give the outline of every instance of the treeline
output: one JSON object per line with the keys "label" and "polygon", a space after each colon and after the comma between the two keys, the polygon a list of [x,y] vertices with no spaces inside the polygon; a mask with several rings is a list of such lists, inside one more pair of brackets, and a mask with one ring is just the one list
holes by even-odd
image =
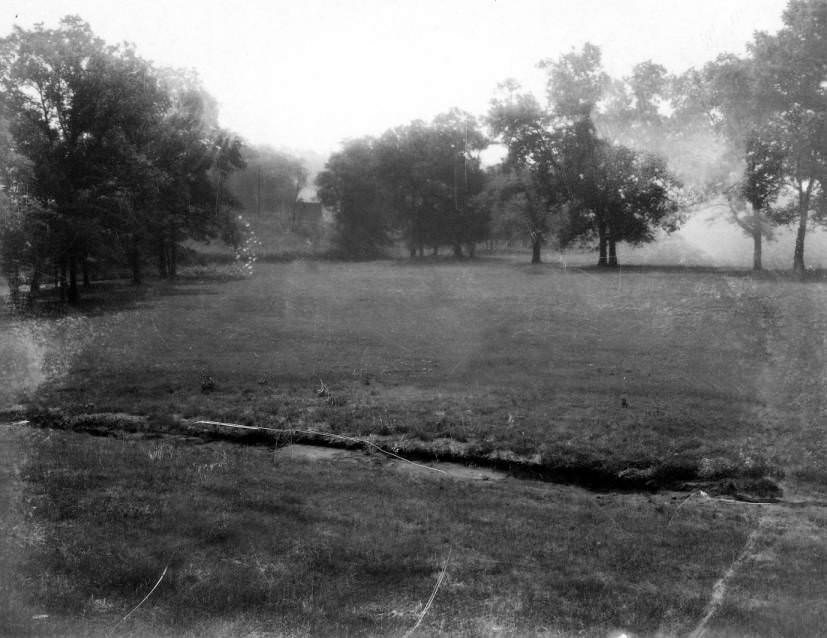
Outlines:
{"label": "treeline", "polygon": [[[603,88],[599,49],[589,45],[580,53],[573,53],[547,63],[550,72],[549,107],[543,108],[513,82],[504,83],[485,120],[490,138],[475,117],[456,109],[437,117],[429,124],[419,121],[389,130],[378,138],[367,137],[349,142],[333,156],[317,179],[320,199],[334,210],[339,248],[344,255],[361,258],[379,253],[382,247],[401,237],[413,257],[449,244],[456,257],[473,256],[476,243],[492,239],[525,239],[532,244],[532,262],[540,262],[541,248],[551,234],[561,244],[598,240],[601,265],[617,265],[617,244],[622,241],[637,243],[653,240],[657,227],[672,229],[677,225],[679,183],[659,157],[606,141],[599,136],[591,116]],[[479,155],[495,139],[509,151],[506,161],[484,172]]]}
{"label": "treeline", "polygon": [[[538,65],[548,73],[544,105],[513,81],[502,82],[486,116],[480,120],[459,111],[388,131],[382,137],[353,140],[333,155],[317,182],[321,199],[335,212],[340,251],[354,258],[375,255],[388,243],[402,238],[413,256],[428,246],[452,245],[457,256],[483,239],[522,239],[532,244],[532,261],[539,261],[542,245],[551,240],[561,246],[577,243],[597,248],[599,265],[616,265],[618,244],[651,242],[660,231],[675,231],[692,205],[723,202],[729,218],[754,239],[753,268],[762,269],[762,241],[773,236],[774,227],[793,224],[796,230],[793,270],[803,274],[806,230],[827,221],[827,4],[821,0],[790,0],[783,17],[783,28],[776,34],[756,33],[745,57],[726,54],[701,68],[674,75],[650,60],[637,65],[627,78],[611,78],[603,71],[599,47],[589,45]],[[478,153],[491,143],[502,144],[508,155],[500,164],[483,172]]]}
{"label": "treeline", "polygon": [[488,143],[474,117],[457,109],[435,118],[430,124],[420,121],[389,130],[378,138],[367,137],[349,141],[340,152],[333,154],[316,181],[319,199],[333,209],[337,226],[337,244],[342,257],[367,258],[375,256],[399,234],[405,237],[411,256],[438,249],[439,245],[451,245],[456,256],[463,256],[463,246],[472,252],[474,244],[485,238],[485,212],[474,197],[482,191],[485,182],[479,155]]}
{"label": "treeline", "polygon": [[88,24],[76,17],[66,17],[54,30],[38,25],[31,30],[16,29],[0,41],[0,177],[2,184],[0,243],[3,270],[14,293],[24,280],[35,294],[44,283],[54,283],[65,300],[77,301],[81,283],[89,283],[90,271],[114,264],[127,268],[136,284],[142,280],[142,266],[153,261],[161,278],[176,275],[180,243],[186,239],[233,238],[237,231],[232,210],[238,203],[226,186],[230,174],[245,165],[240,139],[218,126],[217,105],[193,73],[155,68],[127,45],[109,46],[93,34]]}
{"label": "treeline", "polygon": [[[724,55],[701,68],[674,75],[650,60],[637,65],[627,78],[611,78],[603,71],[600,49],[591,45],[539,63],[548,76],[543,103],[512,81],[502,82],[484,118],[457,110],[345,143],[315,180],[320,200],[334,211],[338,252],[345,258],[370,258],[402,240],[413,258],[449,245],[457,257],[472,256],[478,243],[497,239],[530,243],[533,261],[540,261],[543,244],[594,246],[600,265],[617,265],[619,245],[653,241],[661,233],[677,229],[692,204],[722,203],[729,218],[753,239],[755,269],[762,268],[762,244],[779,225],[795,227],[794,271],[805,272],[804,247],[808,230],[827,221],[827,4],[821,0],[790,0],[777,34],[756,33],[744,56]],[[74,301],[96,270],[127,269],[138,283],[148,263],[163,277],[175,276],[184,240],[219,238],[238,242],[237,207],[266,212],[293,210],[310,175],[298,159],[263,147],[248,148],[218,124],[217,105],[193,73],[155,68],[127,45],[108,46],[78,17],[67,17],[55,28],[16,29],[0,43],[0,265],[14,292],[24,282],[35,295],[41,286],[53,283],[63,298]],[[492,143],[505,148],[505,160],[485,170],[480,155]]]}

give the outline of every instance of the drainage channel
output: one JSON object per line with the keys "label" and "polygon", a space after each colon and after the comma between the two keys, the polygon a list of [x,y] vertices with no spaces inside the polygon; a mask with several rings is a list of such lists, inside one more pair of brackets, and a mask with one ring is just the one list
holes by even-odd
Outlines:
{"label": "drainage channel", "polygon": [[55,410],[15,421],[12,425],[73,431],[99,436],[112,436],[145,439],[158,438],[173,438],[193,443],[223,441],[246,445],[262,445],[280,448],[298,445],[320,449],[351,451],[375,451],[397,462],[420,470],[486,480],[497,480],[509,476],[519,479],[577,486],[597,492],[657,492],[663,490],[683,492],[703,491],[714,496],[723,496],[740,501],[762,503],[779,503],[783,492],[776,482],[766,477],[726,477],[708,480],[698,476],[697,469],[689,466],[667,466],[634,467],[618,471],[605,467],[597,459],[576,464],[561,458],[558,462],[533,462],[508,453],[479,454],[445,448],[431,448],[406,442],[382,441],[378,443],[368,439],[312,430],[271,428],[213,421],[182,421],[173,426],[152,424],[145,417],[108,413],[65,416]]}

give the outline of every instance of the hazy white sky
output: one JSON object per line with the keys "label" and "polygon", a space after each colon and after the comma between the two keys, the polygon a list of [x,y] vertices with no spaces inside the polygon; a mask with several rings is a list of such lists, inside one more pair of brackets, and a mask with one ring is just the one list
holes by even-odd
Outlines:
{"label": "hazy white sky", "polygon": [[4,0],[0,5],[0,33],[7,34],[15,23],[27,27],[38,21],[53,26],[63,14],[79,14],[105,41],[134,41],[140,54],[164,66],[195,67],[221,106],[222,122],[251,141],[327,153],[344,138],[372,134],[416,118],[428,119],[454,105],[483,115],[497,83],[511,76],[537,88],[541,87],[536,62],[590,42],[602,46],[605,68],[613,75],[625,75],[635,63],[651,58],[675,72],[707,61],[723,51],[741,52],[755,30],[777,30],[786,0],[410,0],[403,2],[389,0],[203,1],[111,0]]}

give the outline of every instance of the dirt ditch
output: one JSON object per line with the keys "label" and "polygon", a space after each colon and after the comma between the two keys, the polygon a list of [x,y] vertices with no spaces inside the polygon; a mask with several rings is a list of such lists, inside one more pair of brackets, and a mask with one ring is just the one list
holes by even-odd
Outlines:
{"label": "dirt ditch", "polygon": [[227,441],[245,445],[261,445],[285,448],[308,458],[319,458],[335,455],[335,451],[369,451],[384,455],[402,466],[427,464],[449,469],[454,475],[487,480],[508,476],[524,479],[574,485],[597,491],[703,491],[711,495],[725,496],[744,501],[775,502],[784,494],[776,479],[784,474],[773,468],[745,468],[730,464],[716,467],[706,459],[677,458],[636,460],[625,463],[563,452],[529,457],[519,455],[510,450],[484,450],[471,444],[445,439],[426,441],[389,436],[353,437],[320,430],[279,429],[204,421],[180,420],[172,424],[156,423],[145,417],[120,413],[66,415],[56,409],[37,413],[9,412],[0,415],[0,420],[33,427],[69,430],[99,436],[115,436],[125,438],[148,438],[173,437],[194,442]]}

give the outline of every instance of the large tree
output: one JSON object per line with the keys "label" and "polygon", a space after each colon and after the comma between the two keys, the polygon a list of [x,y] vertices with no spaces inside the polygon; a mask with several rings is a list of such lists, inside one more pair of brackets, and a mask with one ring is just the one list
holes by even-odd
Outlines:
{"label": "large tree", "polygon": [[4,114],[8,118],[16,150],[32,163],[31,196],[55,212],[50,231],[56,237],[54,263],[60,274],[60,288],[72,301],[77,299],[77,270],[85,248],[99,229],[83,201],[92,170],[90,147],[99,145],[99,139],[90,128],[94,121],[86,116],[94,92],[87,69],[98,69],[107,55],[106,47],[79,18],[64,18],[57,29],[47,29],[40,25],[28,32],[16,26],[12,34],[0,41],[0,97]]}
{"label": "large tree", "polygon": [[541,263],[541,251],[548,238],[551,225],[551,215],[548,201],[531,172],[525,168],[503,165],[495,168],[490,174],[486,187],[479,197],[480,205],[489,211],[494,225],[493,231],[499,236],[507,239],[524,238],[529,241],[532,249],[532,264]]}
{"label": "large tree", "polygon": [[336,229],[335,243],[341,256],[352,259],[367,259],[379,256],[383,247],[390,243],[388,210],[390,197],[379,177],[373,138],[366,137],[346,142],[343,149],[330,157],[325,168],[316,178],[319,197],[323,204],[333,210]]}
{"label": "large tree", "polygon": [[[617,244],[622,241],[637,243],[651,241],[657,228],[674,229],[677,222],[676,189],[679,183],[666,168],[665,162],[648,153],[641,153],[601,138],[594,119],[598,104],[612,83],[602,69],[599,49],[587,43],[580,52],[572,51],[555,60],[544,60],[540,66],[548,71],[548,107],[542,108],[530,95],[522,94],[513,82],[501,85],[501,94],[492,101],[489,118],[491,128],[508,150],[507,162],[523,176],[521,182],[532,185],[525,193],[541,193],[546,206],[541,209],[533,204],[538,198],[524,196],[527,217],[536,228],[545,228],[549,223],[538,211],[559,212],[555,225],[561,244],[577,241],[597,241],[599,265],[617,265]],[[641,66],[633,100],[643,117],[655,118],[654,92],[658,85],[660,69]],[[539,260],[539,239],[543,233],[533,233],[532,261]]]}
{"label": "large tree", "polygon": [[213,236],[231,227],[225,207],[233,201],[224,183],[229,172],[241,165],[239,141],[218,126],[215,103],[189,74],[158,71],[128,46],[108,46],[78,17],[66,17],[53,30],[37,24],[31,31],[18,28],[0,42],[0,102],[15,152],[27,162],[26,186],[44,223],[20,226],[47,237],[48,259],[35,250],[30,264],[32,289],[36,291],[42,270],[55,269],[62,296],[77,301],[79,270],[88,282],[88,260],[117,261],[117,246],[126,255],[135,283],[140,282],[144,255],[151,246],[158,255],[161,274],[175,274],[176,244],[186,237]]}
{"label": "large tree", "polygon": [[397,223],[406,241],[412,257],[418,252],[422,254],[426,245],[436,250],[442,243],[451,245],[456,256],[461,257],[464,245],[471,253],[475,244],[486,237],[487,227],[484,209],[475,206],[475,196],[483,189],[484,175],[480,163],[479,153],[489,143],[480,130],[476,118],[456,108],[435,117],[431,124],[418,121],[386,131],[374,144],[380,178],[390,196]]}
{"label": "large tree", "polygon": [[653,241],[657,230],[674,231],[681,219],[677,216],[679,207],[674,194],[680,185],[668,169],[664,160],[654,155],[636,152],[624,146],[603,144],[599,152],[600,159],[597,174],[597,192],[594,211],[599,225],[604,226],[605,240],[608,250],[606,266],[618,266],[617,247],[618,242],[637,244]]}
{"label": "large tree", "polygon": [[147,228],[156,253],[159,276],[175,276],[179,242],[187,238],[203,240],[220,236],[233,242],[236,231],[235,219],[231,212],[239,206],[229,183],[232,172],[245,167],[240,138],[219,127],[217,103],[201,86],[199,79],[187,73],[168,70],[162,75],[169,102],[162,115],[151,159],[154,165],[161,170],[160,186],[155,203],[155,214]]}
{"label": "large tree", "polygon": [[566,180],[566,168],[568,161],[564,154],[571,147],[563,143],[566,131],[552,128],[553,117],[530,94],[524,93],[516,82],[510,80],[501,84],[489,110],[488,123],[492,132],[507,149],[505,165],[487,189],[489,205],[498,217],[519,219],[532,247],[532,263],[540,263],[542,246],[546,242],[551,222],[551,214],[565,201],[571,199],[573,192]]}
{"label": "large tree", "polygon": [[719,175],[718,183],[708,190],[710,195],[724,193],[733,219],[753,240],[753,269],[762,270],[762,248],[763,238],[772,236],[772,227],[787,219],[775,204],[783,185],[783,147],[778,143],[770,109],[762,94],[758,79],[759,70],[754,60],[727,54],[706,65],[700,72],[687,71],[685,85],[693,88],[684,99],[682,105],[685,110],[690,101],[695,102],[690,110],[703,112],[708,123],[726,145],[727,151],[717,158],[723,169],[729,169],[729,175]]}
{"label": "large tree", "polygon": [[783,173],[794,194],[794,213],[797,229],[793,263],[793,270],[803,275],[805,270],[804,251],[807,226],[827,223],[824,192],[827,181],[827,71],[827,4],[821,0],[791,0],[783,15],[783,28],[775,35],[757,33],[749,49],[755,62],[757,91],[763,103],[771,112],[772,139],[779,145],[784,158]]}
{"label": "large tree", "polygon": [[86,83],[91,94],[77,96],[75,108],[82,109],[90,130],[87,154],[88,164],[87,183],[83,191],[82,206],[93,214],[101,241],[84,247],[86,253],[104,257],[107,243],[119,245],[125,254],[135,283],[140,283],[143,252],[161,213],[158,202],[165,175],[157,160],[157,151],[161,148],[160,132],[163,114],[169,107],[169,98],[153,67],[130,48],[109,50],[89,72]]}
{"label": "large tree", "polygon": [[434,230],[438,239],[451,245],[456,257],[463,257],[462,247],[466,245],[472,257],[475,244],[487,237],[487,216],[484,209],[475,205],[475,198],[484,188],[484,173],[482,169],[479,153],[488,146],[488,139],[482,132],[475,117],[457,108],[435,117],[431,126],[435,143],[431,159],[434,181],[441,184],[442,196],[437,204],[438,216]]}
{"label": "large tree", "polygon": [[389,212],[393,213],[395,226],[401,231],[411,256],[422,255],[427,245],[438,246],[438,238],[435,229],[437,222],[436,201],[440,192],[430,177],[432,146],[432,132],[424,121],[418,120],[387,130],[373,145],[377,169],[377,177],[382,183],[388,198]]}

